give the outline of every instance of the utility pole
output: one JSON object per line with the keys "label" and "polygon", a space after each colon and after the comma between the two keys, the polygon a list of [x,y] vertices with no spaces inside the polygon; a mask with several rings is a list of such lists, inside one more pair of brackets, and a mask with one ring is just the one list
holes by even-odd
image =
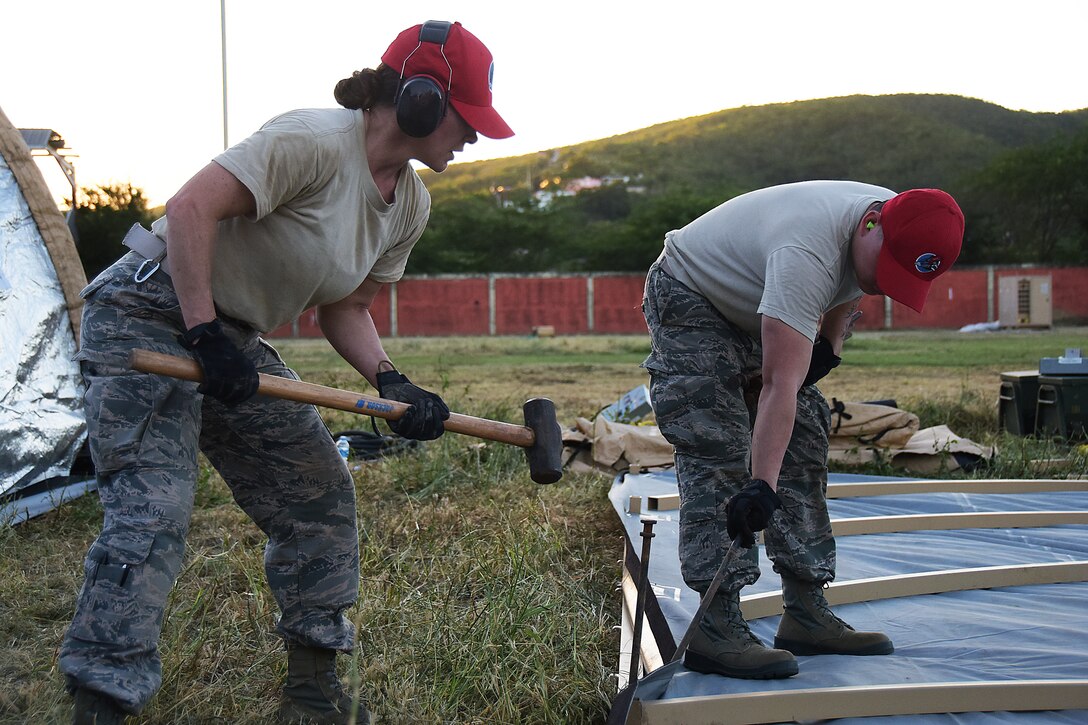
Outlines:
{"label": "utility pole", "polygon": [[225,151],[228,147],[228,113],[227,90],[227,62],[226,35],[225,0],[220,0],[221,10],[221,57],[222,79],[222,106],[223,128],[223,148]]}

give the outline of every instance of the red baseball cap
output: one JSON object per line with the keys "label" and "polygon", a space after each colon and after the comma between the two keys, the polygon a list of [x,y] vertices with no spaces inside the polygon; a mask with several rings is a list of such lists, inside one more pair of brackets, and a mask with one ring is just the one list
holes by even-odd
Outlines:
{"label": "red baseball cap", "polygon": [[935,279],[949,269],[956,260],[961,250],[965,222],[961,209],[950,195],[938,189],[913,189],[901,193],[885,202],[880,212],[880,223],[883,230],[883,243],[877,260],[876,277],[878,286],[884,294],[918,312],[922,311],[931,285]]}
{"label": "red baseball cap", "polygon": [[484,136],[495,139],[507,138],[515,134],[492,106],[492,86],[494,67],[492,55],[485,45],[458,22],[450,25],[444,44],[421,41],[420,35],[423,24],[416,25],[401,32],[382,56],[382,61],[390,67],[402,72],[405,78],[415,75],[425,75],[434,78],[444,88],[449,88],[449,102],[473,129]]}

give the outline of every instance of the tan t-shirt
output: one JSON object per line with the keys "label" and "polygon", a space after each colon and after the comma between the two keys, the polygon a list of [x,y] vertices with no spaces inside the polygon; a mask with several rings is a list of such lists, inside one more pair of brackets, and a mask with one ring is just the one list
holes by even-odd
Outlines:
{"label": "tan t-shirt", "polygon": [[706,297],[727,319],[759,339],[762,314],[775,317],[814,341],[820,318],[828,309],[861,296],[850,256],[850,239],[866,210],[873,202],[889,200],[896,193],[879,186],[849,181],[807,181],[761,189],[731,199],[682,228],[666,234],[664,253],[671,271],[684,284]]}
{"label": "tan t-shirt", "polygon": [[[399,177],[393,205],[384,201],[371,175],[366,157],[364,112],[344,109],[310,109],[288,112],[269,121],[258,132],[213,159],[247,186],[257,202],[254,216],[221,221],[214,253],[212,291],[218,310],[265,333],[291,321],[308,308],[341,300],[355,290],[368,276],[379,282],[393,282],[402,277],[409,253],[427,225],[431,197],[416,172],[406,164]],[[154,223],[151,229],[165,240],[168,230],[165,216]]]}

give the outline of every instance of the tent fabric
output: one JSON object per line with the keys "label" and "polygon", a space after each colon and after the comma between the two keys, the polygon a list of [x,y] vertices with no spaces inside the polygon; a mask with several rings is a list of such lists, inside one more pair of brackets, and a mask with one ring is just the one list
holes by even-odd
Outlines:
{"label": "tent fabric", "polygon": [[37,516],[53,510],[65,503],[97,489],[97,481],[92,477],[65,476],[46,479],[21,490],[10,498],[0,498],[0,525],[17,525]]}
{"label": "tent fabric", "polygon": [[26,519],[31,507],[18,501],[21,492],[32,492],[55,504],[65,498],[72,466],[87,435],[82,403],[83,383],[77,363],[73,360],[77,345],[78,294],[85,281],[76,250],[63,218],[49,197],[45,183],[20,136],[0,110],[0,341],[0,471],[0,511],[6,512],[0,524]]}
{"label": "tent fabric", "polygon": [[[661,697],[665,699],[829,687],[999,680],[1088,679],[1088,582],[960,591],[841,605],[835,611],[858,629],[884,630],[895,641],[896,653],[883,657],[799,657],[800,675],[783,680],[757,681],[726,678],[680,670]],[[1066,525],[1040,528],[940,530],[843,536],[838,538],[838,582],[893,575],[981,567],[1088,560],[1088,525]],[[666,495],[677,491],[673,471],[617,476],[609,497],[636,552],[640,550],[641,519],[651,515],[656,521],[650,559],[650,583],[674,642],[680,640],[698,605],[698,594],[687,588],[680,576],[676,510],[637,515],[627,514],[629,496]],[[828,505],[833,519],[887,515],[1003,511],[1053,511],[1088,510],[1088,490],[1017,494],[939,493],[830,499]],[[966,723],[1088,722],[1088,711],[997,713],[840,719],[837,723]],[[745,596],[779,590],[780,579],[761,550],[759,582],[741,592]],[[751,629],[766,643],[772,642],[780,616],[753,620]],[[832,483],[877,479],[832,474]]]}
{"label": "tent fabric", "polygon": [[0,107],[0,153],[19,187],[44,243],[61,287],[73,335],[78,343],[83,300],[79,296],[87,281],[71,232],[49,193],[47,186],[20,133],[12,125]]}
{"label": "tent fabric", "polygon": [[893,465],[923,475],[937,475],[941,470],[954,471],[963,468],[969,470],[979,462],[992,459],[996,452],[994,447],[981,446],[973,441],[958,436],[945,425],[940,425],[920,430],[911,437],[905,446],[892,452],[891,461]]}

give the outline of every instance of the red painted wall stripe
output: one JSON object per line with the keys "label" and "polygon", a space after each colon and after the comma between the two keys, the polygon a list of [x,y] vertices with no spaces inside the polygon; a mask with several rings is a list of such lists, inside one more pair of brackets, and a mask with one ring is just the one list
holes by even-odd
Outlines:
{"label": "red painted wall stripe", "polygon": [[[557,334],[644,334],[646,330],[640,307],[645,275],[604,274],[603,275],[524,275],[409,277],[396,283],[396,336],[481,336],[491,334],[492,323],[496,335],[528,335],[537,327],[552,326]],[[997,320],[1000,308],[999,291],[1001,277],[1050,275],[1054,323],[1088,323],[1088,268],[1031,267],[1027,268],[977,267],[951,270],[936,280],[922,314],[897,303],[891,303],[891,325],[886,324],[885,298],[864,296],[860,308],[864,313],[855,326],[860,330],[936,328],[955,329],[971,324]],[[391,312],[392,287],[381,290],[371,310],[380,336],[394,335]],[[292,325],[286,325],[273,332],[270,337],[321,337],[314,310],[308,310]],[[489,306],[493,290],[495,310]]]}

